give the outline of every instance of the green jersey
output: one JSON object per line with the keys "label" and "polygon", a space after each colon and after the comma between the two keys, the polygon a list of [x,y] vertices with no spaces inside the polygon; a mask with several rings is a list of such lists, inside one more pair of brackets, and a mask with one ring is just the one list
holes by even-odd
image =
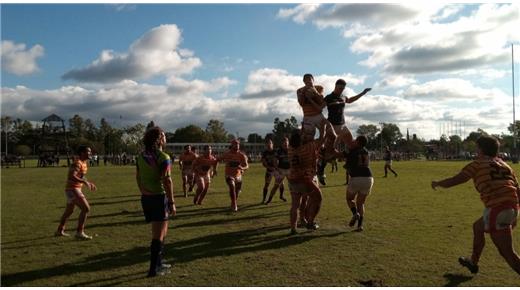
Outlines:
{"label": "green jersey", "polygon": [[165,194],[165,190],[162,182],[164,177],[170,177],[171,167],[171,160],[168,154],[158,150],[154,152],[143,151],[138,157],[136,162],[137,170],[137,177],[141,192],[144,195],[152,195]]}

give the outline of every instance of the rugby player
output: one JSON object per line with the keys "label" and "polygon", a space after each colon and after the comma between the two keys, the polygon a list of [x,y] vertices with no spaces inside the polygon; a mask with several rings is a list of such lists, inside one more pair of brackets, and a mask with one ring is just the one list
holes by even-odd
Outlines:
{"label": "rugby player", "polygon": [[272,200],[278,189],[280,190],[280,199],[285,202],[287,201],[284,195],[284,187],[283,180],[288,176],[289,172],[290,164],[288,154],[289,139],[285,136],[282,141],[282,146],[276,151],[276,155],[277,163],[276,161],[275,180],[275,184],[272,189],[269,197],[266,204],[269,204]]}
{"label": "rugby player", "polygon": [[221,155],[218,159],[219,163],[221,161],[225,163],[225,180],[227,185],[228,185],[231,202],[231,210],[234,212],[238,211],[238,207],[237,202],[242,186],[242,178],[243,172],[249,168],[246,155],[240,151],[240,141],[235,139],[231,141],[231,145],[230,150]]}
{"label": "rugby player", "polygon": [[276,156],[276,152],[273,147],[273,141],[270,139],[266,139],[265,142],[266,149],[261,154],[261,161],[263,166],[266,170],[264,179],[265,181],[263,189],[263,195],[262,204],[267,204],[266,201],[268,191],[271,180],[275,177],[276,169],[276,163],[277,161]]}
{"label": "rugby player", "polygon": [[196,194],[193,201],[194,204],[201,205],[204,198],[207,193],[213,176],[217,171],[217,167],[218,163],[216,158],[212,154],[212,149],[210,145],[204,146],[204,151],[203,155],[198,156],[193,163],[193,170],[194,170],[197,187]]}
{"label": "rugby player", "polygon": [[[194,174],[192,166],[193,161],[197,158],[197,154],[192,151],[191,145],[187,145],[184,147],[185,151],[179,157],[179,165],[181,172],[182,183],[183,189],[184,197],[188,197],[188,192],[192,192],[194,185]],[[189,186],[188,191],[186,190]]]}
{"label": "rugby player", "polygon": [[384,176],[386,179],[388,170],[390,170],[394,175],[396,177],[399,175],[393,170],[392,165],[393,154],[392,153],[390,150],[389,146],[386,146],[385,151],[383,158],[385,162],[384,170],[385,174]]}

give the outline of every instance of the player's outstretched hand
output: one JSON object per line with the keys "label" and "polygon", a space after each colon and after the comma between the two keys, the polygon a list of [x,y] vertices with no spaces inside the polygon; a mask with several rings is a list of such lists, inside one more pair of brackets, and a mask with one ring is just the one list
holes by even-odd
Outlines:
{"label": "player's outstretched hand", "polygon": [[169,203],[168,206],[168,208],[170,215],[175,216],[176,216],[176,207],[174,203]]}
{"label": "player's outstretched hand", "polygon": [[363,92],[365,93],[369,93],[367,92],[371,91],[371,88],[365,88]]}
{"label": "player's outstretched hand", "polygon": [[436,181],[432,181],[431,184],[432,189],[435,190],[436,190],[436,187],[438,187],[438,182]]}
{"label": "player's outstretched hand", "polygon": [[94,183],[90,182],[88,182],[88,187],[90,191],[96,191],[97,189],[96,185]]}

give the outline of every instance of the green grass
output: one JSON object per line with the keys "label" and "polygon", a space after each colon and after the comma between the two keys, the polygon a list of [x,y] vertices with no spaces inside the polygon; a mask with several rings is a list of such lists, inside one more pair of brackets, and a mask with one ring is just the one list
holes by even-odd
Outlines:
{"label": "green grass", "polygon": [[[175,264],[172,273],[166,276],[149,279],[145,278],[149,260],[150,226],[144,223],[132,167],[95,167],[89,169],[89,179],[96,182],[99,190],[94,193],[85,192],[93,208],[85,230],[96,237],[91,241],[82,242],[69,238],[52,237],[65,204],[63,191],[67,168],[11,168],[2,170],[1,199],[1,286],[8,286],[225,286],[361,286],[368,281],[381,281],[384,286],[520,286],[520,278],[503,260],[488,237],[481,263],[481,272],[474,276],[457,264],[458,256],[471,254],[472,224],[482,213],[482,206],[471,182],[449,190],[432,191],[429,186],[431,180],[456,173],[466,163],[458,162],[419,162],[396,162],[394,167],[401,175],[397,178],[382,179],[382,163],[374,161],[375,187],[367,202],[364,233],[353,232],[345,225],[351,215],[345,204],[344,170],[328,176],[329,186],[324,188],[324,202],[318,219],[321,227],[317,232],[303,232],[297,236],[288,236],[289,204],[278,200],[268,206],[259,205],[264,172],[257,163],[245,174],[239,213],[231,214],[228,209],[229,200],[222,174],[216,178],[202,207],[196,207],[179,195],[179,171],[175,167],[174,176],[178,214],[171,222],[166,242],[167,258]],[[74,231],[78,211],[68,225],[69,233]],[[520,249],[520,234],[514,237],[515,248]]]}

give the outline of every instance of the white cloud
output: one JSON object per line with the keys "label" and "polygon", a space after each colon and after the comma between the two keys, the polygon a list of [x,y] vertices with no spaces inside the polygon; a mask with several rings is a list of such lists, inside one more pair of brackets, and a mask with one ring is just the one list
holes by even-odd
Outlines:
{"label": "white cloud", "polygon": [[101,52],[100,57],[84,68],[74,69],[66,73],[62,76],[63,80],[72,79],[83,82],[113,83],[126,79],[146,79],[153,76],[170,74],[179,75],[188,74],[198,67],[202,64],[199,58],[193,57],[193,51],[178,48],[182,40],[181,31],[175,24],[169,24],[155,27],[131,44],[127,52],[123,53],[117,53],[111,50],[105,50]]}
{"label": "white cloud", "polygon": [[36,63],[37,59],[42,57],[44,54],[44,47],[38,44],[34,45],[32,48],[28,49],[24,43],[16,43],[12,41],[8,40],[3,40],[1,43],[1,51],[2,69],[8,72],[19,76],[31,74],[39,71],[40,69]]}
{"label": "white cloud", "polygon": [[318,4],[301,4],[293,8],[285,9],[280,9],[278,13],[278,17],[281,18],[290,18],[297,23],[303,24],[309,16],[311,16],[318,9],[320,5]]}
{"label": "white cloud", "polygon": [[414,78],[401,75],[390,75],[386,77],[381,81],[378,81],[375,85],[376,88],[399,88],[408,86],[417,82]]}

